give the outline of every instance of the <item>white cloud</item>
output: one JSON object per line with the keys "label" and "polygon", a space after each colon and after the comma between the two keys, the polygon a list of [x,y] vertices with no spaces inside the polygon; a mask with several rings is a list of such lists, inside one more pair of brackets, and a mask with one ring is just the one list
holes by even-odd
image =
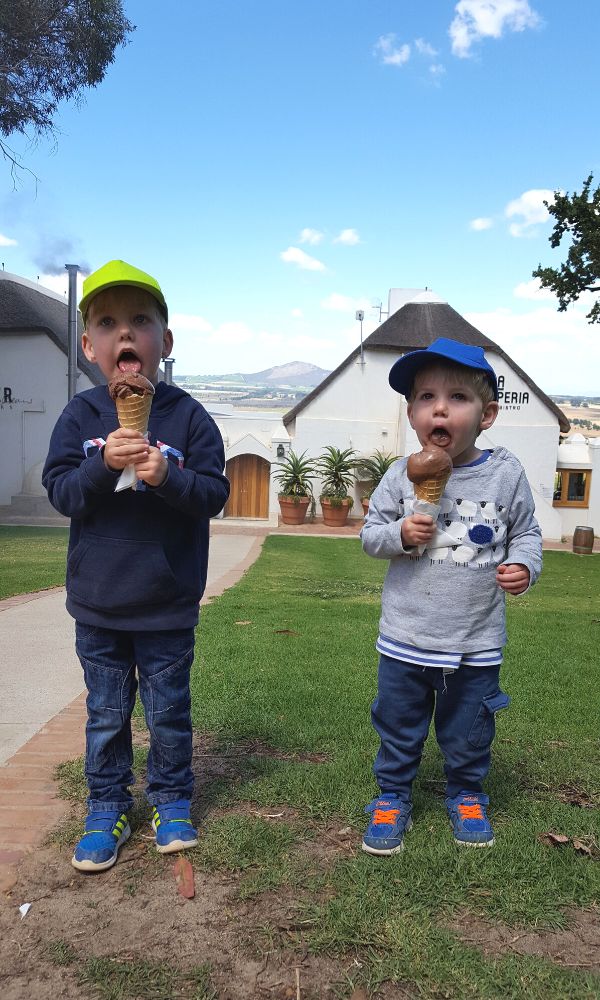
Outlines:
{"label": "white cloud", "polygon": [[213,329],[211,324],[207,320],[200,316],[188,314],[176,313],[170,315],[170,325],[174,332],[178,330],[195,333],[208,333]]}
{"label": "white cloud", "polygon": [[338,243],[349,246],[353,246],[359,244],[361,241],[357,230],[352,228],[342,230],[334,239],[332,243]]}
{"label": "white cloud", "polygon": [[583,310],[574,307],[562,313],[549,306],[541,306],[527,313],[516,313],[509,309],[499,309],[484,313],[466,313],[465,318],[494,341],[548,394],[571,392],[589,395],[597,394],[600,365],[600,338],[592,336]]}
{"label": "white cloud", "polygon": [[[532,278],[528,281],[519,283],[513,290],[514,297],[518,299],[532,301],[551,301],[557,304],[558,300],[554,292],[550,288],[542,287],[538,278]],[[577,301],[577,305],[573,304],[572,308],[578,307],[586,312],[588,312],[593,304],[597,301],[597,295],[592,292],[582,292]]]}
{"label": "white cloud", "polygon": [[304,243],[312,245],[317,245],[323,240],[324,234],[317,230],[310,228],[305,228],[301,231],[299,239],[300,243]]}
{"label": "white cloud", "polygon": [[364,298],[354,298],[337,293],[331,293],[327,298],[321,301],[321,307],[327,310],[339,312],[354,312],[359,309],[366,310],[371,310],[371,304],[369,300]]}
{"label": "white cloud", "polygon": [[16,246],[18,245],[17,241],[4,235],[0,233],[0,247],[5,247]]}
{"label": "white cloud", "polygon": [[[68,273],[66,272],[56,275],[41,274],[38,278],[39,284],[65,297],[65,299],[68,295]],[[83,293],[83,284],[84,276],[78,271],[77,278],[77,296],[78,302]]]}
{"label": "white cloud", "polygon": [[549,217],[548,210],[544,204],[547,200],[551,205],[554,200],[554,191],[547,189],[532,189],[525,192],[516,199],[509,202],[505,209],[505,217],[510,218],[521,217],[520,221],[511,223],[509,227],[510,234],[514,237],[536,236],[535,226],[547,221]]}
{"label": "white cloud", "polygon": [[393,33],[390,33],[379,38],[374,48],[374,54],[379,57],[381,62],[385,65],[403,66],[410,59],[411,49],[409,44],[396,45],[397,36]]}
{"label": "white cloud", "polygon": [[435,63],[429,66],[429,71],[433,76],[438,78],[446,73],[446,70],[444,65],[440,63]]}
{"label": "white cloud", "polygon": [[326,267],[321,261],[305,253],[304,251],[297,247],[290,246],[284,251],[280,253],[281,259],[287,263],[295,263],[300,269],[314,271],[325,271]]}
{"label": "white cloud", "polygon": [[414,43],[416,49],[419,54],[426,57],[433,58],[438,55],[438,51],[430,44],[421,38],[417,38]]}
{"label": "white cloud", "polygon": [[455,8],[455,16],[449,28],[453,54],[461,58],[470,56],[471,46],[483,38],[489,37],[499,39],[506,31],[518,32],[539,26],[541,22],[540,17],[527,0],[459,0]]}
{"label": "white cloud", "polygon": [[469,228],[474,231],[483,231],[492,228],[493,224],[493,219],[488,217],[479,217],[470,221]]}
{"label": "white cloud", "polygon": [[513,290],[513,295],[518,299],[538,301],[543,300],[557,300],[554,294],[549,288],[543,288],[538,278],[533,278],[528,281],[519,283]]}
{"label": "white cloud", "polygon": [[298,319],[303,317],[303,313],[302,309],[298,308],[295,308],[291,310],[291,314],[292,318]]}

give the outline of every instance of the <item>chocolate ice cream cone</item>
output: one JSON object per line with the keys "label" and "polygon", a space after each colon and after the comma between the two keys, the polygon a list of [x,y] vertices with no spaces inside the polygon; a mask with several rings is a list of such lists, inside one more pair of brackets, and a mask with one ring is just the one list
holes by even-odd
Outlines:
{"label": "chocolate ice cream cone", "polygon": [[115,401],[119,423],[121,427],[136,430],[143,434],[147,434],[149,417],[153,399],[153,395],[132,395],[125,398],[117,398]]}
{"label": "chocolate ice cream cone", "polygon": [[431,504],[439,504],[450,475],[444,475],[423,480],[422,482],[414,484],[414,492],[416,498]]}
{"label": "chocolate ice cream cone", "polygon": [[441,448],[430,444],[420,452],[410,456],[407,463],[407,476],[413,484],[415,498],[431,505],[439,505],[443,493],[453,468],[450,456]]}
{"label": "chocolate ice cream cone", "polygon": [[[122,428],[132,429],[146,435],[148,431],[149,417],[155,390],[151,382],[139,373],[126,371],[114,377],[108,384],[108,393],[115,403],[119,423]],[[115,487],[117,492],[127,488],[136,488],[136,478],[134,465],[125,467]]]}

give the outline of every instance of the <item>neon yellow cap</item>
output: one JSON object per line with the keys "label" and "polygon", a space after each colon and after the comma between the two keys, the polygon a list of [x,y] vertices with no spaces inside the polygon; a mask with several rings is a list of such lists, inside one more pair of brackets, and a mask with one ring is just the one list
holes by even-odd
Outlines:
{"label": "neon yellow cap", "polygon": [[139,269],[121,260],[112,260],[88,276],[83,283],[83,295],[78,307],[84,320],[91,300],[102,291],[108,288],[121,285],[128,285],[143,289],[148,292],[155,298],[164,317],[168,322],[168,307],[158,282],[153,277]]}

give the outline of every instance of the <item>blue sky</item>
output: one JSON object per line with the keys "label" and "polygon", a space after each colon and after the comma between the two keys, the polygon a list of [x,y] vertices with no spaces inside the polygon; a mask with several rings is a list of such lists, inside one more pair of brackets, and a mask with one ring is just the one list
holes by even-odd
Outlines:
{"label": "blue sky", "polygon": [[506,350],[546,392],[600,393],[600,331],[586,323],[582,305],[558,315],[554,299],[542,297],[530,275],[539,262],[557,265],[563,256],[547,243],[552,226],[542,203],[554,190],[578,191],[590,171],[600,183],[600,142],[594,119],[600,74],[594,27],[598,0],[407,0],[173,0],[125,0],[126,13],[138,27],[101,84],[81,104],[65,103],[57,116],[58,140],[28,145],[14,136],[10,143],[41,181],[23,175],[14,191],[7,164],[0,165],[0,254],[6,270],[66,290],[63,264],[75,262],[92,269],[117,256],[148,270],[160,280],[171,310],[177,374],[248,372],[298,359],[333,369],[359,342],[355,309],[365,309],[364,335],[378,323],[377,301],[386,310],[389,287],[430,287]]}

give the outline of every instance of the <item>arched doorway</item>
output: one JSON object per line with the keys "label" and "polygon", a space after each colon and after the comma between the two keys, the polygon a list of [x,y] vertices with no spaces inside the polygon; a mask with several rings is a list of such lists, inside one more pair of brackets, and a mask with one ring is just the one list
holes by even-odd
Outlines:
{"label": "arched doorway", "polygon": [[224,517],[249,518],[268,519],[269,506],[270,463],[256,454],[243,454],[227,461],[225,473],[230,482],[231,489],[229,499],[224,510]]}

